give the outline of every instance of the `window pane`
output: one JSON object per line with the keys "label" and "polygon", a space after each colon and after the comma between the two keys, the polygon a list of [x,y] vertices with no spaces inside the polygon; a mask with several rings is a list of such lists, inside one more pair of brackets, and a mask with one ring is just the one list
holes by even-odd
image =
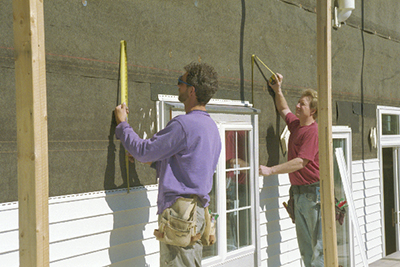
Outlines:
{"label": "window pane", "polygon": [[238,221],[237,223],[238,217],[238,212],[234,211],[235,212],[231,212],[227,213],[227,252],[232,251],[237,249],[238,247]]}
{"label": "window pane", "polygon": [[238,162],[237,164],[241,167],[248,167],[249,165],[248,154],[249,156],[248,141],[248,131],[238,131],[237,134],[237,152]]}
{"label": "window pane", "polygon": [[239,178],[238,183],[239,207],[243,207],[250,206],[250,187],[249,178],[248,180],[249,174],[248,176],[249,171],[245,170],[244,170],[240,172],[243,176],[241,180],[239,175]]}
{"label": "window pane", "polygon": [[382,134],[387,135],[395,135],[399,134],[399,116],[397,115],[382,114]]}
{"label": "window pane", "polygon": [[251,244],[251,218],[250,177],[249,146],[249,131],[225,131],[226,175],[226,205],[227,211],[226,215],[227,223],[227,252],[232,251]]}
{"label": "window pane", "polygon": [[226,162],[226,169],[233,169],[236,163],[236,145],[237,141],[236,136],[237,136],[236,131],[226,131],[225,134],[225,142]]}
{"label": "window pane", "polygon": [[249,149],[248,145],[249,131],[226,131],[225,135],[226,145],[226,167],[227,203],[227,209],[233,209],[239,207],[250,206],[249,175]]}
{"label": "window pane", "polygon": [[227,172],[226,183],[226,209],[229,210],[235,209],[238,208],[237,188],[237,184],[236,179],[237,175],[232,175],[233,172]]}
{"label": "window pane", "polygon": [[231,169],[244,168],[249,167],[249,152],[248,141],[249,135],[248,131],[226,131],[225,135],[226,157],[226,169]]}
{"label": "window pane", "polygon": [[239,211],[239,247],[243,247],[246,246],[251,245],[251,218],[250,209],[245,209],[247,210],[243,210]]}
{"label": "window pane", "polygon": [[[344,218],[343,224],[341,226],[337,220],[336,223],[337,241],[338,261],[340,266],[347,267],[351,266],[350,244],[349,227],[350,227],[348,211]],[[340,176],[338,164],[334,155],[334,190],[335,198],[340,201],[341,199],[346,200],[345,193],[343,187],[342,180]],[[347,153],[345,144],[346,144],[345,139],[333,139],[333,149],[340,147],[343,149],[344,155],[348,154]]]}
{"label": "window pane", "polygon": [[251,218],[250,209],[244,209],[246,210],[235,211],[227,213],[227,252],[232,251],[242,247],[251,245]]}

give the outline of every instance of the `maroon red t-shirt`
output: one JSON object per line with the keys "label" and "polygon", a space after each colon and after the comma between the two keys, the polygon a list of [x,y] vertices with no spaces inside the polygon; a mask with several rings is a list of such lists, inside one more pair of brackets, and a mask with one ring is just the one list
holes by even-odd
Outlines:
{"label": "maroon red t-shirt", "polygon": [[288,161],[298,157],[309,160],[308,164],[304,168],[289,174],[290,181],[292,185],[302,185],[311,184],[319,181],[319,161],[318,138],[318,124],[315,122],[307,126],[300,126],[300,120],[292,113],[288,113],[286,117],[286,123],[291,134],[290,135],[288,147]]}

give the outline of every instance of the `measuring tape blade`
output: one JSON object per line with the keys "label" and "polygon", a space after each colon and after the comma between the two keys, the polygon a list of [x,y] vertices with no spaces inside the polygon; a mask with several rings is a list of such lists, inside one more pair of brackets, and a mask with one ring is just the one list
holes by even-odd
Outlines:
{"label": "measuring tape blade", "polygon": [[262,62],[258,56],[255,56],[258,61],[266,67],[271,74],[276,75],[263,61]]}
{"label": "measuring tape blade", "polygon": [[[266,68],[272,75],[269,80],[269,81],[271,84],[275,84],[276,83],[275,76],[276,78],[276,74],[262,61],[261,60],[258,56],[254,55],[253,56]],[[256,61],[255,62],[261,73],[262,73],[261,70],[258,65]]]}
{"label": "measuring tape blade", "polygon": [[[120,43],[120,83],[121,87],[120,94],[120,99],[121,103],[119,104],[125,103],[127,107],[128,105],[128,80],[127,63],[126,42],[125,40],[121,40]],[[127,190],[128,194],[130,192],[129,169],[129,161],[128,156],[129,155],[125,154],[126,175],[127,183]],[[128,114],[126,120],[127,122],[128,120]]]}

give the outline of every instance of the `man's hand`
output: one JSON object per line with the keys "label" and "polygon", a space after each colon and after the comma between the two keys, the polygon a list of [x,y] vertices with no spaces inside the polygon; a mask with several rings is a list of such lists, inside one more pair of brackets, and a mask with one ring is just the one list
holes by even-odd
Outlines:
{"label": "man's hand", "polygon": [[116,107],[114,111],[115,117],[117,124],[117,125],[122,122],[125,121],[126,121],[127,115],[128,113],[129,115],[129,110],[125,103],[123,103],[123,104]]}
{"label": "man's hand", "polygon": [[126,152],[126,154],[128,158],[129,162],[134,163],[135,163],[135,159],[134,158],[129,152]]}
{"label": "man's hand", "polygon": [[[129,162],[134,163],[135,163],[135,158],[128,152],[126,152],[126,154],[128,158]],[[152,163],[153,162],[144,162],[144,164],[146,164],[150,166]]]}
{"label": "man's hand", "polygon": [[268,80],[268,85],[273,89],[276,94],[280,91],[281,91],[281,85],[283,80],[283,76],[281,74],[277,73],[276,74],[275,76],[274,74],[274,80],[277,81],[273,84],[271,84]]}
{"label": "man's hand", "polygon": [[[239,158],[238,158],[236,162],[236,158],[235,158],[228,160],[228,167],[231,168],[235,168],[235,167],[239,168],[248,167],[248,163],[245,161]],[[237,165],[239,166],[234,166]]]}
{"label": "man's hand", "polygon": [[269,176],[272,175],[272,169],[273,168],[262,165],[260,165],[259,168],[259,175],[265,176]]}

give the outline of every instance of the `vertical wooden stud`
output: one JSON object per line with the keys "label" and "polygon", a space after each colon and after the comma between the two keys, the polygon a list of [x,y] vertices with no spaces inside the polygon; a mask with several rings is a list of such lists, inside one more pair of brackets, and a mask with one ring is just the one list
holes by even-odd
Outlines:
{"label": "vertical wooden stud", "polygon": [[13,0],[13,16],[16,88],[17,139],[18,161],[18,190],[19,212],[19,242],[20,266],[35,267],[49,266],[49,254],[48,245],[49,241],[48,226],[48,144],[47,121],[46,85],[45,50],[43,0]]}
{"label": "vertical wooden stud", "polygon": [[331,19],[332,15],[331,10],[331,0],[317,0],[317,63],[318,85],[318,95],[319,99],[318,103],[319,145],[320,175],[321,185],[322,227],[325,266],[338,267],[337,250],[337,239],[336,234],[335,211],[334,185],[333,174],[332,118],[331,65]]}

